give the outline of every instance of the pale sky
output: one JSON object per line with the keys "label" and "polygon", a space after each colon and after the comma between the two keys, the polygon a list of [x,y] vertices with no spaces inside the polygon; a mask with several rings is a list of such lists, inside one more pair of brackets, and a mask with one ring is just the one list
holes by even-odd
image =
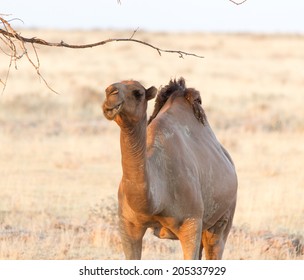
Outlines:
{"label": "pale sky", "polygon": [[154,31],[173,31],[242,32],[259,32],[304,33],[304,0],[247,0],[244,4],[237,6],[227,0],[121,0],[121,6],[114,0],[85,0],[78,1],[50,0],[46,1],[40,0],[3,0],[0,7],[0,14],[10,14],[7,18],[21,18],[24,23],[13,21],[13,27],[36,28],[86,29],[106,29],[110,28],[123,29],[136,29]]}

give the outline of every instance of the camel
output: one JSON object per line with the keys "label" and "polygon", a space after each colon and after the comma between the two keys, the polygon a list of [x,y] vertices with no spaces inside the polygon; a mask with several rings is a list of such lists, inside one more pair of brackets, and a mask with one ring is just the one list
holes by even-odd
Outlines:
{"label": "camel", "polygon": [[157,95],[154,111],[147,126],[147,103],[156,96],[157,90],[154,86],[147,89],[137,81],[129,80],[115,83],[106,88],[106,96],[103,106],[104,115],[109,120],[114,120],[120,128],[121,161],[123,173],[118,192],[119,208],[118,206],[119,228],[123,249],[126,259],[141,259],[143,237],[147,229],[151,227],[157,237],[169,239],[178,239],[181,244],[184,259],[201,259],[204,249],[205,259],[221,259],[229,232],[231,228],[236,205],[237,185],[237,177],[234,164],[226,149],[219,143],[209,124],[201,103],[200,93],[194,89],[186,87],[184,78],[177,80],[171,80],[167,86],[163,87]]}

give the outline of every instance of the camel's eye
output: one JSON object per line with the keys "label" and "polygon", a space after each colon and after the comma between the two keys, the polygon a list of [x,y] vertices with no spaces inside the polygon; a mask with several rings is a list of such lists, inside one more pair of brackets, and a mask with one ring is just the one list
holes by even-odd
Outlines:
{"label": "camel's eye", "polygon": [[139,100],[141,99],[142,95],[143,94],[139,91],[141,90],[133,90],[132,92],[136,99]]}

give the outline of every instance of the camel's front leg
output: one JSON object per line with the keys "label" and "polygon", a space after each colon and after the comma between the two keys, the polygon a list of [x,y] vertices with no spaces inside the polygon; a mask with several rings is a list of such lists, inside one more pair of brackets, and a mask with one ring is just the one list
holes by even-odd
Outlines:
{"label": "camel's front leg", "polygon": [[184,255],[184,259],[189,259],[198,260],[200,257],[201,246],[202,230],[202,220],[200,219],[196,219],[192,218],[190,219],[186,219],[183,223],[179,229],[178,233],[178,237],[181,243]]}
{"label": "camel's front leg", "polygon": [[120,233],[123,248],[125,256],[127,260],[136,260],[141,259],[142,247],[142,240],[144,235],[146,231],[146,228],[140,225],[135,225],[125,219],[121,218],[119,223]]}

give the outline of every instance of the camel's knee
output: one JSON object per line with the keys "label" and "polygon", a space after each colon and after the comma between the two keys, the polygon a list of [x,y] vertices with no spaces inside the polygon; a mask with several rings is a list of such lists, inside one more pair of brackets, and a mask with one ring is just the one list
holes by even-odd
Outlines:
{"label": "camel's knee", "polygon": [[227,239],[225,238],[229,231],[231,225],[230,220],[228,215],[224,215],[221,219],[216,222],[213,226],[204,232],[204,234],[206,241],[208,244],[209,245],[216,245],[219,241],[221,239],[225,239],[223,240]]}
{"label": "camel's knee", "polygon": [[227,227],[229,224],[229,217],[227,216],[222,217],[218,222],[217,221],[215,225],[208,230],[209,231],[212,233],[214,233],[219,235],[225,232],[227,228]]}

